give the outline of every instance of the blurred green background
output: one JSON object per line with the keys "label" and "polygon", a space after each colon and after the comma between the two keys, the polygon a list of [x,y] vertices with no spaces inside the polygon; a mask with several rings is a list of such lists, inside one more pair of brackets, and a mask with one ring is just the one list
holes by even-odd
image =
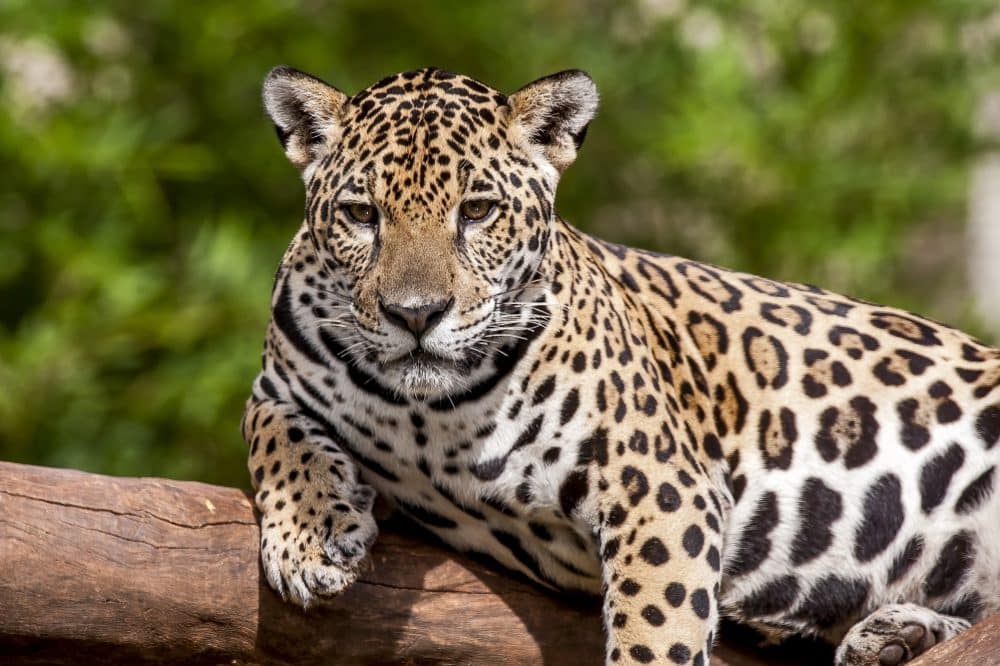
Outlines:
{"label": "blurred green background", "polygon": [[996,341],[976,319],[967,293],[965,224],[970,166],[982,150],[971,131],[978,99],[998,83],[998,16],[994,0],[890,0],[824,3],[807,0],[421,3],[290,0],[97,2],[5,0],[0,4],[0,459],[132,475],[159,475],[247,486],[238,419],[259,359],[273,271],[302,214],[302,188],[261,110],[258,87],[270,66],[287,62],[353,93],[386,74],[431,64],[463,72],[509,92],[540,76],[573,66],[589,70],[602,91],[602,111],[559,192],[559,211],[576,225],[605,237],[784,279],[808,282],[927,313]]}

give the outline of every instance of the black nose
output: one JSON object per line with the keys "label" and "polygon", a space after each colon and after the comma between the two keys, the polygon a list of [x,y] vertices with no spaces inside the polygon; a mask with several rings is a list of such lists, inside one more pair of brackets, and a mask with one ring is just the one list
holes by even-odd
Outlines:
{"label": "black nose", "polygon": [[386,302],[380,299],[379,304],[381,310],[386,319],[401,327],[408,329],[418,339],[439,322],[453,303],[453,298],[421,305],[417,307],[406,307]]}

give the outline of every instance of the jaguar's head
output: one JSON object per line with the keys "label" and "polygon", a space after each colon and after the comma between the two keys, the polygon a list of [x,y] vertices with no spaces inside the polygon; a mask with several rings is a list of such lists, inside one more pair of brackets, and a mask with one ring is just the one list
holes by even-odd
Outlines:
{"label": "jaguar's head", "polygon": [[538,271],[549,246],[555,218],[553,205],[558,178],[574,159],[598,104],[594,82],[582,71],[567,71],[541,79],[507,96],[475,80],[432,68],[394,75],[351,97],[318,79],[284,66],[270,72],[264,84],[264,101],[289,160],[299,169],[306,184],[306,219],[324,274],[318,287],[335,306],[335,314],[322,323],[342,344],[340,353],[397,392],[414,397],[435,397],[462,391],[493,357],[549,313],[545,310],[546,286]]}

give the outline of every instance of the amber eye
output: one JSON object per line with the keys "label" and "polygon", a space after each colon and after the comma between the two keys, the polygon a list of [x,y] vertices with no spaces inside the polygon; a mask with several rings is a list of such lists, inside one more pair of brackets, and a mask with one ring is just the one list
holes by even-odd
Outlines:
{"label": "amber eye", "polygon": [[495,204],[489,200],[474,200],[466,201],[461,204],[460,211],[463,220],[470,222],[480,221],[486,217],[493,211]]}
{"label": "amber eye", "polygon": [[368,204],[346,204],[344,208],[352,220],[360,224],[370,225],[375,223],[377,219],[377,213],[375,208],[369,205]]}

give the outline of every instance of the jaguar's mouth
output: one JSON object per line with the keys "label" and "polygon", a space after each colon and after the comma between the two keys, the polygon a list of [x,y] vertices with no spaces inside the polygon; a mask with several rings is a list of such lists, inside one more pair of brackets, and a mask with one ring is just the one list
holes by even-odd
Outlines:
{"label": "jaguar's mouth", "polygon": [[421,367],[428,367],[432,366],[436,367],[454,365],[456,364],[455,360],[435,354],[419,346],[409,352],[398,357],[384,364],[384,368]]}
{"label": "jaguar's mouth", "polygon": [[418,347],[410,352],[382,365],[382,372],[389,376],[391,383],[403,389],[404,393],[417,397],[423,397],[449,393],[462,386],[467,381],[468,369],[464,362],[438,355]]}

